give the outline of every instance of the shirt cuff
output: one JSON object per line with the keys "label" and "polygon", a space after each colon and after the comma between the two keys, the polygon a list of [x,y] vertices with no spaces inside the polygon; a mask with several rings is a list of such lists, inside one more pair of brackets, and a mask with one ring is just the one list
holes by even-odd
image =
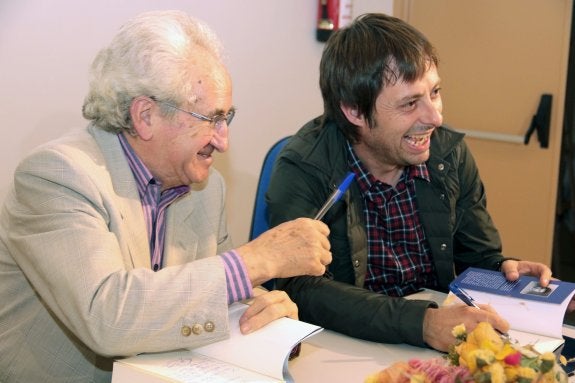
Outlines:
{"label": "shirt cuff", "polygon": [[253,297],[253,291],[244,262],[241,257],[237,254],[235,250],[231,250],[220,255],[224,263],[227,283],[228,303],[229,304]]}

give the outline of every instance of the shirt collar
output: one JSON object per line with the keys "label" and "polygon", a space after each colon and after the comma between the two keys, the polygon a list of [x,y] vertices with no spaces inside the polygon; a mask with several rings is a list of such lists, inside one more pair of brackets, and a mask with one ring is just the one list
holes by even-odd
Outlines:
{"label": "shirt collar", "polygon": [[[127,140],[122,133],[118,133],[118,138],[129,165],[135,178],[140,196],[144,195],[149,187],[160,189],[162,184],[157,180],[154,177],[147,167],[137,155]],[[178,191],[178,194],[183,194],[189,191],[189,185],[183,185],[173,188]]]}
{"label": "shirt collar", "polygon": [[[373,185],[377,182],[376,178],[367,170],[355,152],[349,141],[346,142],[348,153],[348,159],[350,168],[356,175],[356,179],[361,191],[365,193],[370,190]],[[411,165],[405,168],[402,178],[407,181],[417,178],[430,182],[430,178],[428,169],[426,163],[415,165]]]}

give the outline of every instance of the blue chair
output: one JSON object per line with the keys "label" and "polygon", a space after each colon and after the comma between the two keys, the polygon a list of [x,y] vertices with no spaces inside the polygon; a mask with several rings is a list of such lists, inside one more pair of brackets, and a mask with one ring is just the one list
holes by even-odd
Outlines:
{"label": "blue chair", "polygon": [[[267,218],[267,205],[265,200],[265,196],[269,183],[272,170],[277,156],[286,143],[291,136],[288,136],[281,139],[270,148],[264,159],[259,178],[256,194],[249,237],[250,241],[254,239],[269,228]],[[274,289],[274,280],[270,280],[262,285],[269,290]]]}

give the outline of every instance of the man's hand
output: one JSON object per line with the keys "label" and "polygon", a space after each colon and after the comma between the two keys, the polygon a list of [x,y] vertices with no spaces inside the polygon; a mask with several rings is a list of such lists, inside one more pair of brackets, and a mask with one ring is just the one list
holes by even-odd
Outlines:
{"label": "man's hand", "polygon": [[276,319],[283,317],[287,317],[298,320],[298,309],[296,305],[288,296],[284,291],[275,290],[256,295],[251,304],[239,320],[240,326],[240,331],[244,334],[252,332],[260,328]]}
{"label": "man's hand", "polygon": [[286,222],[265,232],[252,241],[236,249],[238,253],[242,258],[246,266],[252,285],[256,286],[272,278],[305,275],[321,276],[325,273],[326,267],[331,261],[330,243],[328,239],[329,229],[322,221],[305,218],[301,218]]}
{"label": "man's hand", "polygon": [[518,279],[520,275],[531,275],[539,278],[541,286],[546,287],[549,283],[552,273],[549,267],[541,263],[526,261],[518,261],[510,259],[504,261],[501,265],[501,270],[504,274],[507,280],[514,281]]}
{"label": "man's hand", "polygon": [[509,328],[508,322],[502,318],[488,305],[479,305],[481,309],[465,305],[455,304],[457,305],[444,306],[436,309],[432,308],[427,309],[425,315],[423,325],[423,337],[425,342],[431,347],[440,351],[448,351],[450,345],[455,344],[455,338],[452,334],[452,330],[456,325],[464,324],[468,332],[472,331],[480,322],[487,322],[491,324],[493,328],[503,333],[507,332]]}
{"label": "man's hand", "polygon": [[[550,269],[545,265],[540,263],[525,261],[505,260],[500,267],[507,280],[514,281],[521,275],[530,275],[539,277],[540,283],[541,286],[546,287],[549,283],[552,273]],[[566,310],[567,312],[571,312],[575,311],[575,296],[569,303]]]}

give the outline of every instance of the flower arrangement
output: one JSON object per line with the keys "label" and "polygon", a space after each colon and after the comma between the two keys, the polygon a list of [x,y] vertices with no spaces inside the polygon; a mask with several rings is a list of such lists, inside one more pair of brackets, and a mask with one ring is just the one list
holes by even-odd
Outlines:
{"label": "flower arrangement", "polygon": [[[538,354],[531,346],[520,346],[515,344],[495,331],[489,323],[483,321],[472,331],[468,333],[463,325],[456,326],[452,332],[457,340],[445,357],[426,360],[413,359],[406,362],[398,362],[385,369],[367,377],[364,383],[518,383],[567,383],[567,376],[557,361],[553,353]],[[563,358],[560,363],[570,363]]]}

